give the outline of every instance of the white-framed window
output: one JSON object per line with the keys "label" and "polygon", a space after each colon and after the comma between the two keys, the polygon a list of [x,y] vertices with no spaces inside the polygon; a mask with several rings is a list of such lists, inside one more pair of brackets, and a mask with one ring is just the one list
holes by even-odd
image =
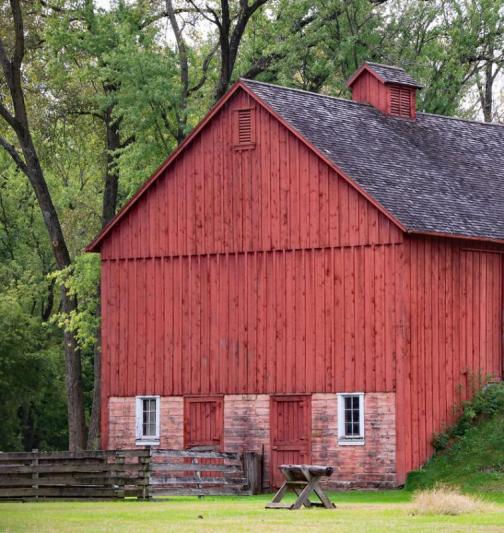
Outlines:
{"label": "white-framed window", "polygon": [[342,393],[338,395],[338,443],[341,445],[364,445],[364,393]]}
{"label": "white-framed window", "polygon": [[159,444],[160,426],[160,400],[159,396],[138,396],[136,399],[136,445],[154,445]]}

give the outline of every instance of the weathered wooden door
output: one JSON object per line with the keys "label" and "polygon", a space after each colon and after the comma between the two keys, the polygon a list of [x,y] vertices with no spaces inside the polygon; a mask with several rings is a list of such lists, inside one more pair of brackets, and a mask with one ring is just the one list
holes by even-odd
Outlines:
{"label": "weathered wooden door", "polygon": [[273,487],[279,487],[282,481],[282,476],[278,467],[282,464],[308,464],[311,460],[311,397],[304,395],[288,395],[284,396],[271,396],[270,423],[271,445],[271,477]]}
{"label": "weathered wooden door", "polygon": [[184,448],[206,448],[218,451],[222,451],[223,443],[223,397],[186,397],[184,409]]}

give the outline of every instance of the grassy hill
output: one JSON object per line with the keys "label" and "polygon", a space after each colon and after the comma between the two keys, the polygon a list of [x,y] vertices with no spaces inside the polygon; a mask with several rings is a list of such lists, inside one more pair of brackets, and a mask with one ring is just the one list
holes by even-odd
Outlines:
{"label": "grassy hill", "polygon": [[432,445],[439,451],[421,469],[410,473],[405,487],[410,490],[433,487],[438,484],[455,486],[465,491],[491,492],[504,491],[504,383],[490,385],[478,392],[472,401],[463,403],[462,414],[455,425],[443,433],[436,435]]}

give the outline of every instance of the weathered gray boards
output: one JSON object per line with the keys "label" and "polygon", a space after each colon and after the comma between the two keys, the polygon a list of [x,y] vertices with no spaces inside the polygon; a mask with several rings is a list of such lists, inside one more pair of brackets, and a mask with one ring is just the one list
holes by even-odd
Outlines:
{"label": "weathered gray boards", "polygon": [[149,498],[156,495],[181,494],[214,495],[227,494],[252,494],[260,491],[261,483],[258,466],[260,457],[251,452],[239,453],[136,449],[136,450],[64,452],[0,453],[0,499],[77,498],[122,498],[126,497]]}

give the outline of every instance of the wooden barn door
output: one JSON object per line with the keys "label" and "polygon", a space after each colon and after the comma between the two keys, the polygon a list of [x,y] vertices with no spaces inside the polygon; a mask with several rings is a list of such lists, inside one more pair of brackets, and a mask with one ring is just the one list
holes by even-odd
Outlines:
{"label": "wooden barn door", "polygon": [[[195,449],[201,451],[223,451],[223,397],[186,397],[184,408],[184,445],[185,449]],[[222,464],[222,459],[201,459],[201,464]],[[202,477],[213,477],[215,472],[203,472]]]}
{"label": "wooden barn door", "polygon": [[278,467],[282,464],[308,464],[311,460],[311,396],[294,395],[290,396],[271,396],[270,422],[271,442],[271,477],[273,487],[279,487],[282,481],[282,476]]}
{"label": "wooden barn door", "polygon": [[223,397],[186,397],[184,409],[184,436],[185,448],[210,448],[216,451],[222,451],[223,443]]}

